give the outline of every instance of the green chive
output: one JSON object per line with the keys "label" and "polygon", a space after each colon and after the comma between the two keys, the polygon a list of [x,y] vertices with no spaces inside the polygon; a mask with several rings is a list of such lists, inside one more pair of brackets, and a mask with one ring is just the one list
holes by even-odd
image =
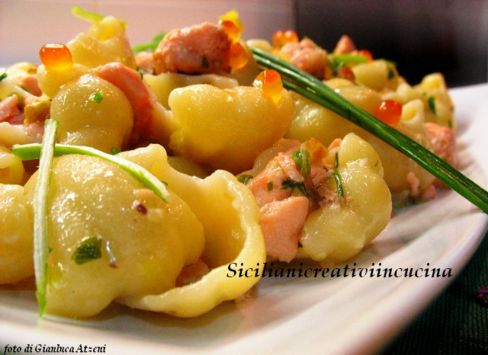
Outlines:
{"label": "green chive", "polygon": [[100,103],[102,102],[104,97],[102,92],[100,91],[96,91],[89,96],[89,100],[90,100],[96,103]]}
{"label": "green chive", "polygon": [[7,78],[7,73],[5,72],[1,74],[0,75],[0,82]]}
{"label": "green chive", "polygon": [[48,203],[49,189],[54,152],[55,139],[58,122],[49,118],[45,123],[44,133],[42,145],[38,144],[38,156],[40,156],[38,175],[38,179],[35,187],[33,208],[34,220],[34,264],[36,284],[36,296],[38,303],[40,316],[44,315],[47,302],[46,298],[47,278],[47,264],[49,253],[49,232]]}
{"label": "green chive", "polygon": [[137,45],[131,48],[136,53],[147,51],[150,52],[154,52],[163,38],[164,38],[166,34],[165,32],[161,32],[155,36],[151,41],[151,42],[138,45]]}
{"label": "green chive", "polygon": [[343,198],[345,195],[342,179],[340,174],[338,170],[339,164],[339,156],[338,152],[336,152],[335,157],[335,163],[334,168],[333,175],[336,185],[337,193],[339,197]]}
{"label": "green chive", "polygon": [[253,177],[252,175],[246,174],[242,174],[238,176],[237,175],[237,180],[245,185],[247,185],[249,182]]}
{"label": "green chive", "polygon": [[115,155],[121,152],[121,149],[117,147],[112,147],[111,150],[111,154],[114,155]]}
{"label": "green chive", "polygon": [[311,159],[310,154],[306,148],[300,147],[292,153],[292,157],[296,165],[300,170],[300,171],[304,177],[309,176],[311,171]]}
{"label": "green chive", "polygon": [[[54,148],[54,154],[58,156],[70,154],[78,154],[96,157],[109,162],[117,166],[131,175],[153,192],[164,201],[168,202],[169,195],[164,182],[162,182],[144,168],[132,162],[117,156],[105,153],[94,148],[89,147],[72,145],[56,144]],[[34,144],[16,145],[12,146],[12,152],[23,160],[29,160],[38,159],[41,149],[41,144],[32,143]]]}
{"label": "green chive", "polygon": [[305,182],[299,182],[291,179],[287,179],[282,182],[282,189],[291,189],[298,192],[302,195],[308,197],[309,197],[309,194],[304,183]]}
{"label": "green chive", "polygon": [[75,16],[86,21],[93,23],[97,23],[103,20],[104,16],[96,13],[91,12],[78,6],[73,6],[71,9],[71,13]]}
{"label": "green chive", "polygon": [[435,97],[431,96],[429,97],[428,97],[427,101],[429,108],[434,115],[436,115],[436,104]]}
{"label": "green chive", "polygon": [[97,237],[92,237],[81,242],[81,243],[72,255],[72,258],[75,263],[79,265],[101,258],[102,254],[101,251],[102,239]]}
{"label": "green chive", "polygon": [[252,48],[253,53],[258,64],[275,70],[285,77],[283,81],[285,87],[292,90],[309,99],[333,111],[368,131],[410,158],[474,204],[480,208],[483,212],[488,213],[488,192],[469,179],[459,171],[415,141],[353,104],[317,79],[309,74],[274,56],[257,48]]}

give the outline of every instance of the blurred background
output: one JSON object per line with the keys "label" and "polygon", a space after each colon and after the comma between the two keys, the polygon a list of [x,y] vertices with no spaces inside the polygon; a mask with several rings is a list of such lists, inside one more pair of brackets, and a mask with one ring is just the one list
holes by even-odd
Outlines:
{"label": "blurred background", "polygon": [[0,0],[0,67],[21,60],[38,61],[37,52],[41,45],[47,42],[66,42],[79,32],[86,30],[88,24],[71,16],[70,7],[76,4],[92,11],[124,18],[128,24],[128,36],[133,44],[145,42],[161,31],[206,21],[216,21],[219,15],[233,8],[238,10],[245,24],[245,38],[260,37],[270,39],[273,32],[278,29],[296,29],[300,36],[308,36],[328,50],[332,50],[341,34],[349,34],[360,49],[368,49],[378,58],[387,58],[397,63],[400,72],[410,83],[416,83],[427,73],[438,71],[443,72],[450,87],[486,82],[488,78],[488,0],[392,0],[388,1],[366,0],[182,0],[175,1],[164,0]]}

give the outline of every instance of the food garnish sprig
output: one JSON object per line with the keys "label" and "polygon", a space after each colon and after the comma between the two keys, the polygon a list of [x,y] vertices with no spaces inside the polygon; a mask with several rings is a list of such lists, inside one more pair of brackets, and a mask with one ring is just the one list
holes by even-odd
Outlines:
{"label": "food garnish sprig", "polygon": [[39,174],[35,189],[33,210],[34,220],[34,262],[36,285],[36,295],[38,302],[40,316],[44,314],[46,306],[47,265],[49,253],[48,238],[48,201],[50,180],[53,160],[56,131],[58,123],[54,120],[47,120],[45,124],[45,130],[40,151]]}
{"label": "food garnish sprig", "polygon": [[448,186],[470,201],[484,212],[488,214],[488,192],[482,188],[449,164],[410,138],[353,104],[320,81],[308,73],[304,72],[283,60],[260,49],[252,48],[253,54],[258,64],[267,68],[274,69],[284,77],[283,83],[285,87],[331,110],[376,136],[413,160]]}

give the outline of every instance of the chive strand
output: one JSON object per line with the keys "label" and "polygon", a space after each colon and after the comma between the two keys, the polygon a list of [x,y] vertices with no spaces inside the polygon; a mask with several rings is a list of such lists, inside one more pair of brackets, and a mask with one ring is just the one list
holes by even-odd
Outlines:
{"label": "chive strand", "polygon": [[321,81],[286,62],[261,50],[253,48],[253,52],[258,64],[275,70],[285,77],[292,80],[284,80],[284,86],[333,111],[378,137],[416,162],[425,169],[477,206],[484,212],[488,214],[488,192],[472,181],[456,169],[410,138],[379,120],[367,112],[357,107],[325,85]]}
{"label": "chive strand", "polygon": [[49,248],[48,207],[49,187],[53,160],[55,139],[57,126],[57,121],[50,119],[45,121],[45,128],[42,145],[39,145],[40,157],[38,178],[35,189],[33,210],[34,218],[34,260],[36,287],[36,297],[38,302],[40,317],[45,313],[47,302],[46,298],[47,280],[47,262],[49,254]]}
{"label": "chive strand", "polygon": [[[72,154],[77,154],[96,157],[109,162],[117,166],[125,171],[141,182],[145,186],[151,190],[160,198],[165,202],[168,202],[169,195],[165,185],[151,173],[144,168],[134,163],[122,158],[109,154],[105,153],[94,148],[83,146],[56,144],[54,147],[54,154],[57,156]],[[12,152],[23,160],[30,160],[37,159],[41,153],[41,144],[32,143],[34,144],[16,145],[12,147]]]}

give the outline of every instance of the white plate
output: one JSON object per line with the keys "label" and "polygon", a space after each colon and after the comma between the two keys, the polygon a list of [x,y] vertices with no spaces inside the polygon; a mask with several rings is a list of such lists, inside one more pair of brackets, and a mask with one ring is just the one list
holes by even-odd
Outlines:
{"label": "white plate", "polygon": [[[234,353],[267,352],[293,353],[304,350],[325,353],[368,353],[380,349],[439,294],[452,279],[446,278],[348,278],[316,279],[264,279],[257,289],[257,298],[240,304],[228,303],[197,319],[179,320],[163,315],[132,311],[122,307],[114,306],[97,319],[84,322],[60,319],[38,319],[33,292],[19,288],[0,288],[0,345],[13,344],[24,347],[28,344],[106,346],[107,353],[120,354],[145,354],[167,352],[175,353],[192,352]],[[458,275],[478,245],[485,229],[487,216],[453,192],[444,192],[437,200],[409,208],[396,215],[386,230],[353,262],[367,266],[381,261],[383,267],[425,267],[427,262],[433,267],[449,267]],[[452,90],[459,121],[459,145],[463,171],[486,188],[488,141],[485,136],[488,129],[488,84]]]}

